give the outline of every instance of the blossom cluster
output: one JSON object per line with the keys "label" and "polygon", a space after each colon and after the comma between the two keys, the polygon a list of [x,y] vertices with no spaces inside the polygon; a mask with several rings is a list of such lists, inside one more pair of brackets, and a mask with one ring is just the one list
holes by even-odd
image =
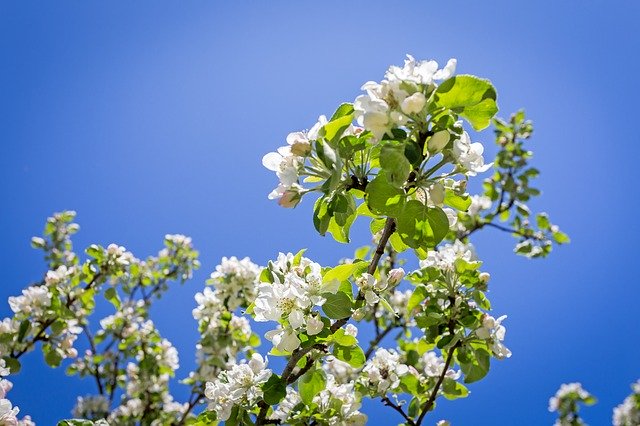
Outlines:
{"label": "blossom cluster", "polygon": [[578,413],[579,408],[578,404],[582,403],[586,405],[593,405],[596,401],[594,397],[582,387],[581,383],[570,383],[562,384],[554,396],[549,399],[549,412],[558,412],[558,418],[554,426],[576,426],[585,425]]}
{"label": "blossom cluster", "polygon": [[272,374],[271,370],[266,368],[268,362],[259,354],[255,353],[248,362],[244,363],[235,364],[228,370],[220,374],[220,378],[212,382],[206,382],[205,396],[209,399],[209,408],[216,412],[219,420],[228,420],[233,406],[241,406],[246,409],[252,409],[264,394],[260,385],[266,382]]}
{"label": "blossom cluster", "polygon": [[35,423],[32,422],[30,416],[26,416],[20,420],[16,417],[20,411],[18,407],[14,407],[10,400],[7,397],[7,393],[11,390],[13,386],[11,382],[4,378],[10,374],[9,368],[7,368],[5,360],[0,358],[0,424],[8,426],[35,426]]}
{"label": "blossom cluster", "polygon": [[254,311],[254,319],[259,322],[275,321],[280,324],[277,329],[269,331],[265,336],[279,351],[292,352],[302,343],[298,335],[303,329],[309,336],[317,335],[324,327],[319,312],[312,310],[314,306],[322,306],[326,300],[323,293],[336,293],[337,287],[332,284],[328,285],[323,283],[321,266],[305,257],[296,258],[292,253],[280,253],[276,261],[271,262],[269,270],[273,282],[262,282],[258,285]]}
{"label": "blossom cluster", "polygon": [[254,301],[256,294],[256,285],[261,269],[258,265],[255,264],[247,257],[240,260],[234,256],[229,258],[223,257],[221,262],[206,283],[215,287],[218,298],[224,301],[228,309],[232,311],[239,307],[247,307]]}
{"label": "blossom cluster", "polygon": [[614,408],[613,415],[613,426],[631,426],[640,425],[640,379],[631,386],[633,393],[627,397],[625,399],[621,404]]}

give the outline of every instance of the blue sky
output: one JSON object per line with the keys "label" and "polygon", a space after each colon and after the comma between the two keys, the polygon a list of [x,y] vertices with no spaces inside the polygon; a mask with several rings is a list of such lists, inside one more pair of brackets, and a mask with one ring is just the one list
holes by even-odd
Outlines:
{"label": "blue sky", "polygon": [[[470,387],[472,394],[465,400],[441,403],[427,425],[446,417],[455,425],[552,424],[546,401],[562,382],[579,381],[600,399],[598,405],[583,412],[590,425],[610,424],[611,411],[629,392],[629,384],[640,377],[638,282],[634,268],[639,230],[637,216],[637,119],[640,2],[529,2],[202,2],[24,2],[0,4],[0,125],[2,153],[0,157],[0,215],[2,284],[0,298],[4,300],[44,274],[41,255],[29,247],[30,236],[39,234],[48,214],[65,209],[76,209],[81,227],[75,247],[118,242],[141,258],[159,251],[165,232],[190,234],[201,254],[202,268],[183,288],[176,285],[152,312],[157,326],[180,349],[182,378],[194,364],[193,348],[197,335],[192,315],[193,297],[223,255],[249,256],[262,265],[279,252],[308,247],[308,256],[328,266],[367,241],[364,222],[357,226],[351,247],[318,236],[312,227],[310,199],[293,211],[282,209],[265,197],[277,181],[259,162],[263,154],[283,144],[287,132],[310,127],[320,113],[330,114],[340,102],[353,100],[364,81],[381,78],[388,64],[400,64],[407,52],[420,59],[457,57],[459,71],[491,79],[497,88],[502,116],[524,106],[536,127],[531,147],[535,152],[534,164],[543,171],[537,185],[545,192],[531,207],[545,211],[572,237],[572,244],[557,250],[545,261],[529,261],[511,254],[513,243],[508,235],[486,232],[474,242],[492,277],[490,295],[497,314],[508,314],[506,342],[514,354],[511,359],[494,363],[488,378]],[[63,369],[45,369],[40,352],[28,354],[9,397],[43,426],[69,415],[76,395],[94,392],[92,381],[65,377]],[[395,423],[394,413],[376,404],[366,404],[369,413]],[[186,397],[185,388],[175,383],[176,395]],[[493,144],[490,132],[475,138]],[[8,316],[9,306],[0,304],[0,316]]]}

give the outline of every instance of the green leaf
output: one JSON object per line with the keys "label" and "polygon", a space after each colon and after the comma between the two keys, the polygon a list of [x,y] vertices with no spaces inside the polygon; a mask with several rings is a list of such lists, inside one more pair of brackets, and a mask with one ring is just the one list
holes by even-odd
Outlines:
{"label": "green leaf", "polygon": [[53,348],[49,345],[44,345],[43,350],[45,358],[46,363],[50,366],[54,368],[58,367],[62,361],[62,356]]}
{"label": "green leaf", "polygon": [[397,221],[397,230],[403,241],[409,246],[413,248],[422,248],[426,250],[434,248],[446,235],[449,230],[449,222],[447,216],[441,208],[437,207],[429,207],[416,200],[410,200],[406,204],[402,212]]}
{"label": "green leaf", "polygon": [[330,210],[329,203],[326,197],[320,197],[316,202],[314,206],[314,211],[313,220],[314,226],[321,235],[325,235],[328,229],[333,212]]}
{"label": "green leaf", "polygon": [[461,363],[461,369],[465,376],[464,383],[470,383],[475,382],[485,377],[489,370],[490,366],[490,353],[486,349],[478,348],[473,351],[473,357],[471,357],[471,362],[467,363]]}
{"label": "green leaf", "polygon": [[454,191],[450,189],[446,189],[444,203],[447,205],[460,211],[466,211],[471,204],[471,198],[468,194],[462,195],[457,195]]}
{"label": "green leaf", "polygon": [[314,397],[323,390],[325,389],[326,384],[326,380],[322,370],[312,369],[306,373],[300,378],[299,385],[299,392],[302,400],[305,404],[310,405]]}
{"label": "green leaf", "polygon": [[469,393],[468,389],[462,384],[450,378],[446,378],[443,383],[442,389],[445,397],[450,400],[467,397]]}
{"label": "green leaf", "polygon": [[340,283],[347,280],[355,274],[358,275],[365,271],[367,267],[367,262],[361,261],[357,261],[353,263],[339,265],[326,271],[323,277],[323,284],[330,286],[336,286],[336,290],[338,288]]}
{"label": "green leaf", "polygon": [[[353,122],[353,107],[348,104],[343,104],[343,106],[346,106],[343,112],[350,108],[351,112],[341,116],[334,118],[323,126],[323,136],[332,143],[339,139],[342,134],[347,127]],[[338,110],[334,115],[338,114]],[[338,109],[342,108],[342,106]]]}
{"label": "green leaf", "polygon": [[333,355],[338,359],[342,361],[346,362],[355,368],[359,368],[363,366],[366,360],[363,350],[359,346],[349,347],[342,346],[335,344],[333,350]]}
{"label": "green leaf", "polygon": [[342,346],[349,347],[355,346],[358,342],[355,336],[345,334],[345,329],[340,328],[331,336],[331,340],[337,344]]}
{"label": "green leaf", "polygon": [[217,421],[217,416],[215,411],[211,410],[205,410],[198,415],[194,423],[192,423],[192,426],[206,426],[214,424],[217,424],[216,419]]}
{"label": "green leaf", "polygon": [[330,119],[330,121],[333,121],[341,117],[342,117],[353,114],[354,110],[353,105],[350,103],[342,103],[336,110]]}
{"label": "green leaf", "polygon": [[5,360],[5,364],[7,368],[9,368],[11,374],[17,374],[21,369],[21,364],[18,359],[8,356],[6,356],[2,358]]}
{"label": "green leaf", "polygon": [[411,312],[425,300],[428,296],[428,294],[425,286],[420,285],[414,289],[414,290],[407,303],[407,312]]}
{"label": "green leaf", "polygon": [[380,166],[385,170],[385,174],[389,183],[398,188],[402,187],[409,175],[411,170],[411,165],[405,156],[405,149],[403,144],[394,144],[388,143],[383,145],[379,156]]}
{"label": "green leaf", "polygon": [[487,127],[498,110],[496,102],[496,92],[490,81],[469,75],[459,75],[443,82],[436,90],[436,105],[442,107],[448,108],[466,119],[472,126],[476,130],[481,130]]}
{"label": "green leaf", "polygon": [[351,314],[352,302],[348,295],[340,291],[339,291],[334,294],[330,293],[323,293],[322,296],[327,299],[322,308],[327,317],[334,319],[340,319],[349,317]]}
{"label": "green leaf", "polygon": [[17,342],[22,342],[22,341],[31,328],[31,323],[29,319],[24,319],[20,324],[17,338]]}
{"label": "green leaf", "polygon": [[384,171],[380,171],[378,175],[367,185],[366,192],[366,197],[367,203],[371,211],[378,214],[396,217],[402,211],[405,195],[404,191],[392,185],[389,181]]}
{"label": "green leaf", "polygon": [[286,395],[286,385],[284,381],[281,377],[273,373],[268,380],[262,385],[262,389],[264,394],[264,400],[267,404],[272,405],[278,404]]}
{"label": "green leaf", "polygon": [[109,287],[105,292],[105,297],[115,308],[119,310],[121,306],[121,303],[119,297],[115,288],[113,287]]}

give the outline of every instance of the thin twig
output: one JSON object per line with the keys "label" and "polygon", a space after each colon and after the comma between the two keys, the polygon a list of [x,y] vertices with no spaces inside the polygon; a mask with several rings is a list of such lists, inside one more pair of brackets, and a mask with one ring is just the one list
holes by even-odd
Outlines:
{"label": "thin twig", "polygon": [[460,343],[461,342],[457,342],[451,349],[448,354],[445,363],[444,367],[441,374],[438,379],[432,392],[429,398],[423,406],[421,412],[421,413],[416,422],[416,426],[420,426],[424,418],[427,413],[431,409],[436,398],[440,388],[446,376],[446,374],[452,362],[455,350],[459,347]]}
{"label": "thin twig", "polygon": [[407,421],[407,424],[411,426],[415,426],[416,424],[404,411],[401,406],[395,404],[386,396],[385,395],[382,399],[383,404],[392,408],[396,411],[401,414],[403,418]]}

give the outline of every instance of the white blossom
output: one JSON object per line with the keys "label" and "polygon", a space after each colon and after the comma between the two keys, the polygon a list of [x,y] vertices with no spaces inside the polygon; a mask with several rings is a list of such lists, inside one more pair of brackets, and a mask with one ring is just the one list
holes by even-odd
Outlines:
{"label": "white blossom", "polygon": [[471,195],[471,203],[467,211],[468,215],[477,215],[482,211],[490,209],[492,205],[492,202],[490,198],[484,195]]}
{"label": "white blossom", "polygon": [[512,353],[502,342],[505,337],[506,331],[505,327],[501,324],[503,320],[507,318],[506,314],[496,319],[488,314],[484,314],[481,327],[476,330],[476,335],[481,339],[490,340],[491,344],[491,348],[495,356],[500,359],[509,358]]}
{"label": "white blossom", "polygon": [[44,313],[44,309],[50,305],[52,295],[46,286],[32,286],[22,290],[22,296],[9,297],[8,300],[10,307],[14,313],[18,314],[40,316]]}
{"label": "white blossom", "polygon": [[403,375],[407,374],[409,370],[407,365],[400,363],[399,358],[399,354],[394,351],[389,351],[383,348],[376,349],[376,351],[373,358],[367,362],[362,371],[362,376],[361,380],[365,386],[372,388],[373,391],[379,394],[384,394],[388,391],[396,388],[400,384],[400,379]]}
{"label": "white blossom", "polygon": [[474,176],[478,173],[486,171],[491,167],[493,163],[484,164],[483,152],[484,148],[480,142],[472,143],[470,137],[466,131],[460,136],[460,138],[454,141],[453,150],[453,154],[458,164],[467,171],[466,175]]}
{"label": "white blossom", "polygon": [[475,250],[471,244],[465,244],[457,240],[454,243],[441,246],[436,250],[429,251],[426,258],[420,261],[420,268],[433,267],[443,270],[453,270],[456,259],[462,259],[468,262],[475,261],[477,258]]}
{"label": "white blossom", "polygon": [[266,382],[272,374],[271,370],[266,368],[267,362],[260,354],[254,353],[249,362],[232,365],[231,369],[222,373],[220,379],[215,381],[206,383],[205,395],[210,401],[210,409],[216,411],[219,420],[227,420],[234,405],[242,405],[246,407],[252,407],[262,396],[262,390],[260,385]]}
{"label": "white blossom", "polygon": [[257,280],[260,273],[260,267],[254,263],[247,257],[240,260],[234,256],[229,258],[224,257],[211,275],[207,283],[214,286],[217,291],[217,296],[220,300],[224,301],[229,310],[233,310],[240,306],[247,306],[254,301],[256,293]]}

